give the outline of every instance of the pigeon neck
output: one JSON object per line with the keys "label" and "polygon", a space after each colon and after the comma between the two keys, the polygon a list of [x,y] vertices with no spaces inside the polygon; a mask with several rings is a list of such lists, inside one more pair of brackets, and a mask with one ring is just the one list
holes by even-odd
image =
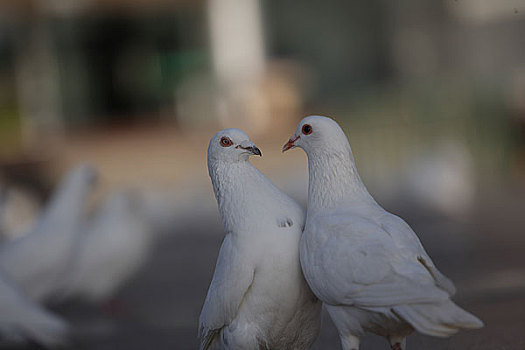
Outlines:
{"label": "pigeon neck", "polygon": [[52,197],[47,209],[43,215],[40,223],[39,224],[43,226],[49,226],[53,228],[60,227],[68,228],[65,231],[69,231],[81,220],[83,213],[84,202],[87,192],[87,185],[76,183],[67,183],[62,185]]}
{"label": "pigeon neck", "polygon": [[224,228],[226,232],[234,232],[251,223],[247,221],[246,211],[251,207],[250,198],[250,194],[258,192],[258,188],[265,179],[260,179],[260,174],[256,168],[248,161],[233,162],[211,161],[209,164],[209,174],[211,178],[214,191]]}
{"label": "pigeon neck", "polygon": [[309,181],[308,210],[316,210],[331,209],[345,203],[374,201],[361,180],[354,163],[351,151],[348,146],[348,150],[319,155],[315,154],[308,155]]}

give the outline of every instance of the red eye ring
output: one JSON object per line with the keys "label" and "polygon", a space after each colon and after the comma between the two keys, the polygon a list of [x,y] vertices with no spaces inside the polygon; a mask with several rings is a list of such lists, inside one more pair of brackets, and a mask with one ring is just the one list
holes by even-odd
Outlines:
{"label": "red eye ring", "polygon": [[313,131],[312,127],[310,126],[312,125],[306,124],[302,126],[302,132],[304,135],[308,135],[312,133]]}
{"label": "red eye ring", "polygon": [[227,137],[222,137],[220,141],[221,146],[224,147],[229,147],[233,145],[233,143],[231,139]]}

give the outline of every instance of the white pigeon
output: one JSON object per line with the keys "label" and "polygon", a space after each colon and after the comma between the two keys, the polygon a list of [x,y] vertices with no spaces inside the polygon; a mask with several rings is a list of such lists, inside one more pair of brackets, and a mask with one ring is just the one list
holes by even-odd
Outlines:
{"label": "white pigeon", "polygon": [[118,191],[109,195],[90,223],[87,229],[78,237],[77,252],[71,267],[71,271],[65,297],[70,298],[78,297],[93,303],[107,300],[113,296],[123,284],[129,280],[144,264],[152,248],[153,238],[151,230],[140,202],[140,197],[135,193],[124,191]]}
{"label": "white pigeon", "polygon": [[54,194],[34,228],[28,233],[18,238],[9,241],[0,247],[0,265],[32,300],[41,301],[48,301],[55,294],[67,272],[76,236],[80,231],[82,224],[87,197],[95,181],[96,175],[95,170],[90,166],[82,164],[70,171]]}
{"label": "white pigeon", "polygon": [[460,217],[468,213],[475,200],[476,188],[477,181],[472,156],[464,143],[453,139],[442,139],[430,148],[422,151],[407,164],[405,181],[401,184],[407,196],[416,201],[416,203],[425,207],[453,217]]}
{"label": "white pigeon", "polygon": [[309,288],[302,274],[299,259],[299,244],[305,217],[303,208],[280,190],[248,161],[249,155],[261,155],[260,151],[240,129],[226,129],[219,132],[211,139],[208,150],[208,168],[226,234],[221,247],[214,274],[200,317],[199,333],[202,349],[288,349],[308,349],[316,338],[319,330],[321,304]]}
{"label": "white pigeon", "polygon": [[336,122],[326,117],[310,116],[300,122],[295,133],[283,147],[283,152],[294,147],[301,147],[308,155],[309,181],[307,222],[300,244],[300,258],[305,277],[316,296],[323,301],[338,330],[344,350],[359,349],[359,338],[368,331],[387,337],[393,349],[405,349],[405,339],[414,329],[424,334],[440,337],[450,336],[463,328],[482,328],[482,321],[452,303],[450,297],[456,292],[452,282],[439,272],[425,251],[418,238],[405,221],[383,209],[370,195],[359,177],[348,141],[344,133]]}
{"label": "white pigeon", "polygon": [[50,348],[65,345],[68,330],[67,322],[45,310],[24,295],[23,291],[18,288],[15,284],[4,272],[0,270],[0,347],[17,345],[23,345],[29,342],[34,342],[45,347]]}

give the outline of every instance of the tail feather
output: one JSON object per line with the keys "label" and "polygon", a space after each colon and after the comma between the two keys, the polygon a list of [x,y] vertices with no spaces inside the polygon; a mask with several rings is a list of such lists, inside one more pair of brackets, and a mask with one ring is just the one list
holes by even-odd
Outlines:
{"label": "tail feather", "polygon": [[206,331],[206,332],[201,329],[199,333],[199,337],[201,338],[200,345],[200,350],[216,350],[220,349],[220,334],[222,330],[223,329],[215,330],[210,330]]}
{"label": "tail feather", "polygon": [[478,318],[459,307],[451,301],[437,304],[418,304],[395,306],[394,311],[406,321],[412,325],[418,332],[432,336],[443,337],[447,337],[453,335],[461,329],[475,329],[483,327],[483,323]]}

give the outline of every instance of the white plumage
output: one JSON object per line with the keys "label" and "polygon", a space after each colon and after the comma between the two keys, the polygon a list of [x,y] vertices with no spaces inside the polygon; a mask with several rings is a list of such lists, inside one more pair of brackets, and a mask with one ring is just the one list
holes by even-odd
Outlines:
{"label": "white plumage", "polygon": [[426,208],[436,210],[441,213],[452,216],[461,216],[467,214],[474,203],[475,198],[477,181],[472,156],[465,145],[458,140],[450,139],[442,139],[433,148],[424,150],[410,161],[406,168],[405,179],[401,185],[402,190],[418,204]]}
{"label": "white plumage", "polygon": [[123,284],[129,280],[143,265],[148,257],[153,241],[153,237],[139,198],[138,194],[124,191],[119,191],[111,194],[105,201],[85,231],[78,238],[76,254],[70,270],[70,274],[65,297],[70,298],[78,297],[91,302],[103,301],[113,296]]}
{"label": "white plumage", "polygon": [[42,346],[50,348],[60,346],[65,344],[68,330],[68,327],[65,321],[45,310],[25,296],[22,290],[17,287],[3,271],[0,271],[0,348],[4,345],[9,346],[16,344],[24,344],[30,341],[38,343]]}
{"label": "white plumage", "polygon": [[201,349],[308,349],[317,337],[320,319],[320,303],[307,286],[301,271],[298,247],[304,223],[304,210],[294,201],[283,193],[248,161],[249,155],[261,153],[243,132],[237,129],[226,129],[219,132],[211,139],[208,150],[208,168],[226,234],[221,247],[214,274],[200,317],[199,334],[201,341]]}
{"label": "white plumage", "polygon": [[441,337],[450,336],[462,328],[478,328],[483,325],[480,320],[457,306],[449,299],[456,292],[452,282],[439,272],[425,251],[418,238],[405,221],[381,208],[370,195],[359,177],[348,140],[336,122],[326,117],[313,116],[302,119],[295,133],[282,151],[295,147],[303,148],[308,155],[309,175],[308,209],[306,225],[300,244],[300,257],[305,276],[314,293],[323,301],[338,330],[344,350],[358,349],[360,336],[367,330],[388,338],[393,349],[404,349],[405,337],[415,329],[424,334]]}
{"label": "white plumage", "polygon": [[54,297],[61,285],[62,280],[67,272],[76,236],[80,231],[84,217],[84,210],[87,197],[94,183],[96,174],[94,168],[84,164],[73,169],[61,183],[33,229],[22,237],[8,241],[0,247],[0,265],[31,299],[38,301],[44,301]]}

